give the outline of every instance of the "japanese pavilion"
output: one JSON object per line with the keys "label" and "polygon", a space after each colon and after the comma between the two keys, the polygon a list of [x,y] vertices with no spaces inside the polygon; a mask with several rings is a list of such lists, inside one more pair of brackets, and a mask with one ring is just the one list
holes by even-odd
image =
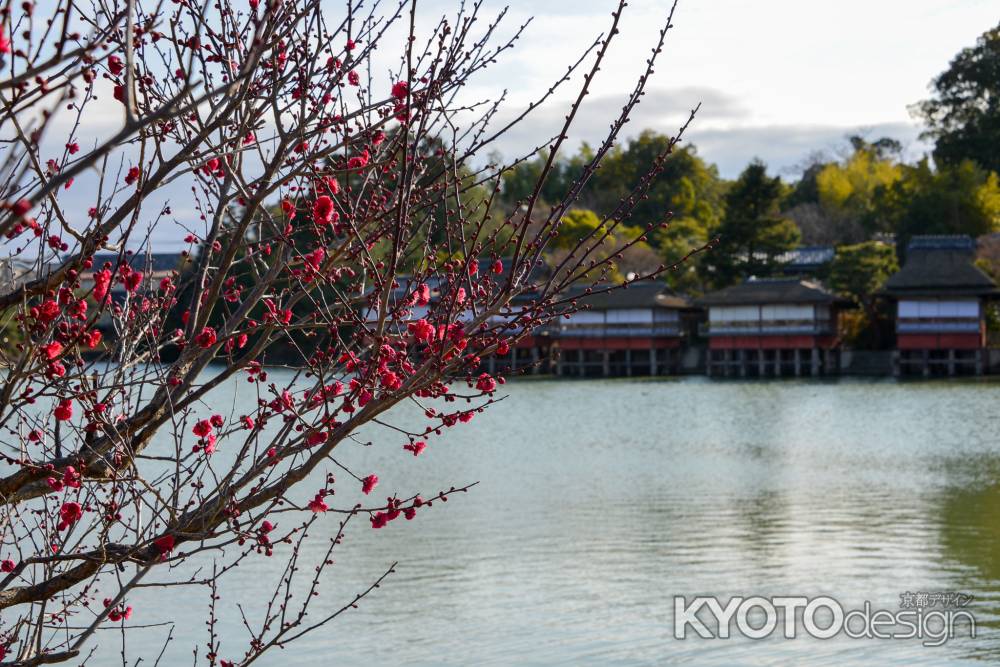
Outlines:
{"label": "japanese pavilion", "polygon": [[983,374],[986,365],[985,307],[987,300],[997,298],[1000,294],[993,280],[973,264],[974,240],[967,236],[916,236],[908,243],[905,265],[885,283],[883,294],[894,300],[896,308],[896,349],[894,357],[894,372],[898,375],[936,375]]}
{"label": "japanese pavilion", "polygon": [[850,304],[815,283],[796,278],[751,278],[742,283],[707,294],[694,303],[708,309],[708,320],[705,331],[710,339],[706,366],[709,376],[751,377],[816,375],[835,373],[839,365],[839,340],[837,334],[838,311]]}
{"label": "japanese pavilion", "polygon": [[690,310],[690,302],[674,294],[660,282],[641,282],[609,292],[601,292],[602,286],[595,286],[589,294],[582,290],[566,295],[575,299],[580,309],[553,323],[550,328],[556,375],[581,377],[663,375],[677,372],[680,364],[681,341],[684,333],[682,313]]}

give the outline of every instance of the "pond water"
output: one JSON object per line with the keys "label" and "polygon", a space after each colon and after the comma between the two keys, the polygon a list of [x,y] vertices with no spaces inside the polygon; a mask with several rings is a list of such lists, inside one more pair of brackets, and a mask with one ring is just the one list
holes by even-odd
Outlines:
{"label": "pond water", "polygon": [[[435,439],[418,459],[402,451],[398,437],[372,433],[372,447],[353,443],[337,456],[360,473],[378,472],[381,490],[429,493],[478,481],[470,492],[377,532],[359,519],[336,551],[310,619],[340,608],[398,560],[397,571],[357,607],[287,649],[267,654],[258,665],[566,665],[975,664],[1000,658],[1000,384],[986,381],[907,383],[849,380],[832,381],[724,382],[694,378],[681,380],[515,381],[503,388],[509,397],[476,419]],[[848,607],[899,610],[903,592],[963,592],[978,623],[976,639],[959,627],[955,638],[938,647],[924,647],[920,640],[782,637],[780,631],[763,640],[674,638],[674,596],[829,595]],[[193,648],[205,654],[207,589],[147,589],[132,598],[138,624],[172,623],[131,635],[128,641],[152,662],[169,631],[173,633],[162,664],[190,664]],[[269,597],[286,559],[253,558],[224,580],[217,605],[222,657],[239,658],[248,644],[236,604],[258,605]],[[120,651],[120,634],[110,631],[101,636],[101,665]],[[308,571],[326,545],[321,536],[303,554],[303,569]],[[334,534],[338,518],[328,513],[313,533]],[[339,503],[354,502],[353,495],[337,493]]]}

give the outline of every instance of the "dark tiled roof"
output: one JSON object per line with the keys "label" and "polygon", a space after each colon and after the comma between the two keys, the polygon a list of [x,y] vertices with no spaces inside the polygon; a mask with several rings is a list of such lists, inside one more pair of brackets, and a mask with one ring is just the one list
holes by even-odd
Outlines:
{"label": "dark tiled roof", "polygon": [[972,238],[967,235],[923,235],[912,237],[907,247],[908,252],[914,250],[950,250],[965,251],[971,254],[975,248],[975,244]]}
{"label": "dark tiled roof", "polygon": [[638,308],[665,308],[682,309],[689,308],[691,304],[687,299],[677,295],[667,288],[664,283],[653,281],[642,281],[623,287],[614,287],[609,291],[604,291],[611,285],[598,285],[591,289],[596,293],[586,294],[584,287],[570,291],[566,296],[576,299],[581,306],[585,305],[592,310],[604,310]]}
{"label": "dark tiled roof", "polygon": [[908,246],[907,259],[902,269],[888,279],[883,289],[885,293],[893,296],[918,295],[996,295],[998,291],[992,279],[973,264],[974,241],[967,236],[919,236],[913,238]]}
{"label": "dark tiled roof", "polygon": [[694,302],[699,306],[728,305],[815,303],[832,303],[842,301],[838,297],[818,284],[799,279],[762,279],[750,278],[745,282],[707,294]]}
{"label": "dark tiled roof", "polygon": [[802,246],[777,255],[774,258],[777,263],[787,265],[788,268],[799,267],[819,267],[832,261],[835,254],[835,250],[833,246]]}

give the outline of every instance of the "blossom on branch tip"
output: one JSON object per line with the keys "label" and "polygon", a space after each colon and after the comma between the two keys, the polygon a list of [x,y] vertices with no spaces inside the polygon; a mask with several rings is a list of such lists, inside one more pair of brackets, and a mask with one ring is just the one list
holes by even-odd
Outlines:
{"label": "blossom on branch tip", "polygon": [[309,502],[308,507],[313,513],[319,513],[326,512],[330,507],[323,501],[323,492],[318,492],[311,502]]}
{"label": "blossom on branch tip", "polygon": [[427,445],[425,441],[417,441],[410,444],[403,445],[403,450],[411,451],[415,457],[417,456],[425,450]]}

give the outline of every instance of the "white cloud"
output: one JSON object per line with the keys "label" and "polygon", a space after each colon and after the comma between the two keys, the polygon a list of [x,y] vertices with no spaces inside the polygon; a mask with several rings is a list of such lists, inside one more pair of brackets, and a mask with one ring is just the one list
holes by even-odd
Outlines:
{"label": "white cloud", "polygon": [[[736,156],[760,154],[782,169],[860,127],[884,128],[886,134],[911,143],[917,134],[907,106],[927,96],[929,83],[961,48],[972,45],[980,34],[997,23],[995,0],[843,0],[837,4],[819,0],[681,0],[647,100],[635,115],[629,131],[634,134],[645,125],[670,133],[699,94],[705,105],[690,134],[709,159],[718,159],[724,175],[734,175]],[[543,5],[533,0],[510,0],[512,24],[534,13],[537,18],[516,50],[474,83],[469,95],[493,98],[503,88],[511,90],[512,108],[521,108],[544,91],[609,23],[613,2],[601,0],[551,0]],[[631,0],[621,23],[621,32],[594,85],[573,137],[594,140],[601,136],[643,67],[669,6],[662,0]],[[504,141],[503,149],[514,152],[552,135],[582,78],[578,76],[551,103]],[[435,9],[450,5],[446,0],[437,0]]]}

